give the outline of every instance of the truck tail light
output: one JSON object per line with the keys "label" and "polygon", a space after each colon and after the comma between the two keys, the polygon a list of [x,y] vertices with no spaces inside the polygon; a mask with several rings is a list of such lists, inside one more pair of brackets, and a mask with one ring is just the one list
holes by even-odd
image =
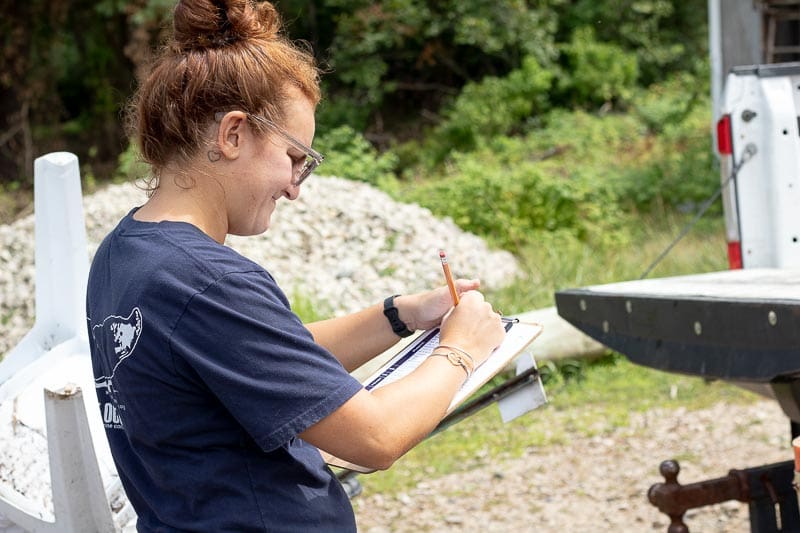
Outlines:
{"label": "truck tail light", "polygon": [[732,155],[731,119],[729,114],[725,114],[717,121],[717,143],[718,153],[722,156],[728,156]]}
{"label": "truck tail light", "polygon": [[728,260],[730,269],[739,269],[743,267],[736,195],[736,184],[734,180],[728,181],[733,168],[733,144],[731,114],[725,114],[716,123],[717,145],[719,156],[721,182],[724,186],[722,193],[722,199],[728,249]]}
{"label": "truck tail light", "polygon": [[743,269],[742,259],[741,248],[741,243],[737,241],[728,242],[728,249],[729,269]]}

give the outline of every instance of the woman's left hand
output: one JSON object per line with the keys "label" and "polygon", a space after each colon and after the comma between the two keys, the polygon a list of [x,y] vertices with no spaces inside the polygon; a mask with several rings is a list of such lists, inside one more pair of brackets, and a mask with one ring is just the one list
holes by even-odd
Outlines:
{"label": "woman's left hand", "polygon": [[[444,317],[454,304],[448,287],[446,285],[430,291],[399,297],[395,300],[401,318],[411,330],[426,330],[439,325]],[[480,286],[480,281],[476,279],[472,280],[458,279],[454,281],[458,295],[471,290],[477,290]]]}

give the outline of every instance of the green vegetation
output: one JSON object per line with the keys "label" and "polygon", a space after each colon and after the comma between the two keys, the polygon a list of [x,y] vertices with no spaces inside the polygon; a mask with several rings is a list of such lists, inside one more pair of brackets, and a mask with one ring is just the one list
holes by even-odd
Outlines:
{"label": "green vegetation", "polygon": [[299,288],[295,286],[288,295],[291,302],[293,312],[299,316],[304,323],[312,322],[325,319],[332,315],[331,309],[327,308],[320,303],[315,301]]}
{"label": "green vegetation", "polygon": [[321,133],[315,142],[315,148],[326,156],[324,171],[326,174],[352,180],[365,182],[375,186],[391,189],[394,181],[394,170],[397,164],[397,156],[392,152],[379,153],[361,134],[349,126],[345,125]]}

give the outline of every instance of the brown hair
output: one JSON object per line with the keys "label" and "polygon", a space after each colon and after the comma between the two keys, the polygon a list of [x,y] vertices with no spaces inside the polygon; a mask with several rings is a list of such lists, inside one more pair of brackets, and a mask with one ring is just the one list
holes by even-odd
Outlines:
{"label": "brown hair", "polygon": [[160,170],[175,157],[188,158],[194,155],[201,144],[209,123],[216,112],[237,109],[248,113],[261,115],[279,123],[284,120],[284,107],[290,88],[298,88],[315,106],[320,100],[319,73],[310,50],[292,42],[282,34],[280,17],[271,3],[251,0],[180,0],[175,8],[173,19],[173,33],[134,96],[129,109],[129,128],[138,145],[142,159],[151,165],[156,182],[150,184],[155,189]]}

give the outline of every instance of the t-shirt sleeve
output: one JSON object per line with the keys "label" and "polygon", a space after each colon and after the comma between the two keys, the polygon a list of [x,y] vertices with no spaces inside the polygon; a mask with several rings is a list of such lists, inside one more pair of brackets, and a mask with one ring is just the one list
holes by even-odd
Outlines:
{"label": "t-shirt sleeve", "polygon": [[170,345],[173,357],[182,359],[265,451],[275,449],[333,412],[361,389],[361,384],[349,374],[334,356],[314,342],[312,335],[291,310],[283,294],[265,271],[225,275],[192,298],[173,331]]}

